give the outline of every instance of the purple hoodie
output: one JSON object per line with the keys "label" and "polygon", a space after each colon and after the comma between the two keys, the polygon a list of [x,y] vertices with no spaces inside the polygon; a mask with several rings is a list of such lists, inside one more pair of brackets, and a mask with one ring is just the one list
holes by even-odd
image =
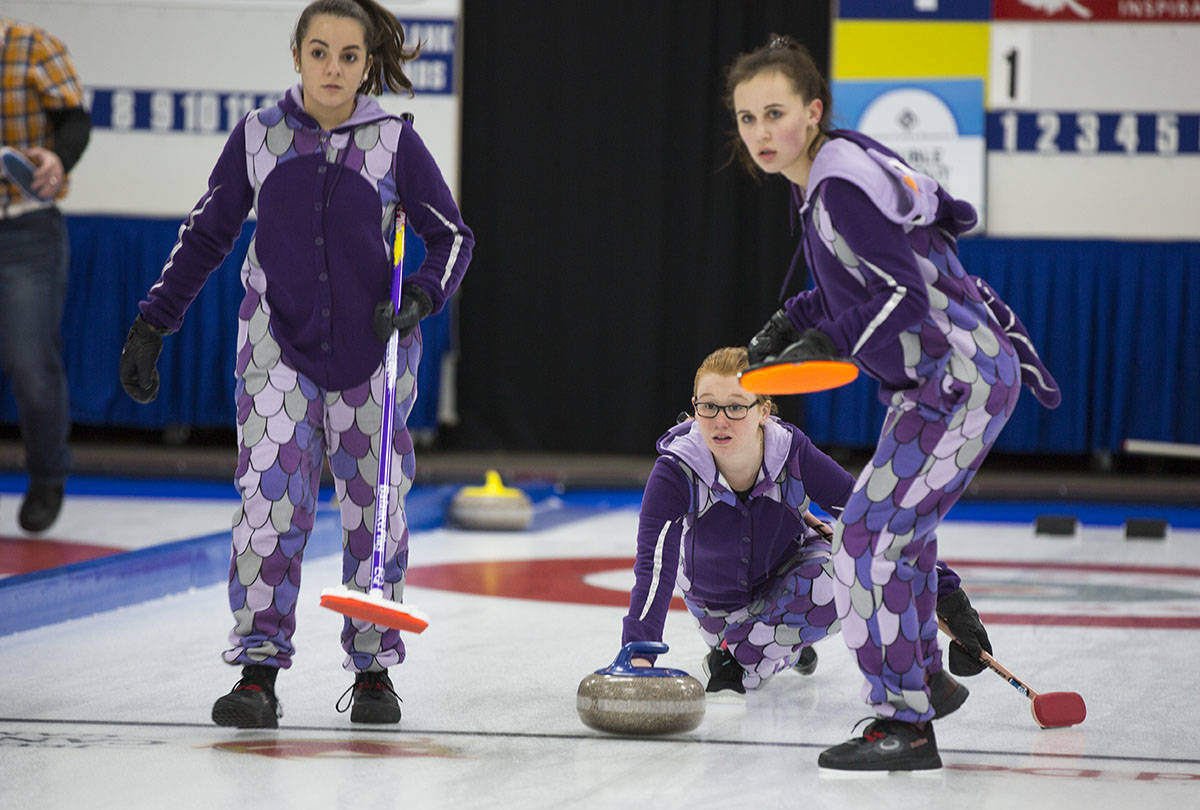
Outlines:
{"label": "purple hoodie", "polygon": [[795,552],[807,529],[801,516],[813,500],[825,510],[840,510],[852,488],[853,478],[794,426],[773,417],[764,424],[764,456],[759,475],[746,500],[742,502],[720,473],[694,419],[670,428],[658,441],[659,457],[649,477],[641,504],[635,577],[629,614],[625,617],[623,641],[659,640],[678,574],[685,596],[709,608],[730,609],[748,604],[756,593],[768,586],[777,567]]}
{"label": "purple hoodie", "polygon": [[234,127],[210,176],[207,192],[188,216],[159,279],[139,306],[145,321],[175,331],[209,275],[229,253],[251,208],[257,216],[257,226],[241,274],[248,291],[243,310],[265,295],[271,329],[287,363],[324,388],[339,391],[365,381],[382,361],[384,347],[373,331],[373,308],[389,297],[396,207],[406,211],[409,226],[423,239],[428,253],[421,267],[404,282],[422,288],[438,312],[460,284],[475,243],[434,160],[411,125],[384,111],[372,98],[359,94],[352,117],[331,131],[324,131],[303,107],[300,85],[295,86],[274,106],[252,111]]}
{"label": "purple hoodie", "polygon": [[1055,408],[1061,399],[1058,386],[1039,358],[1020,320],[982,280],[967,274],[957,256],[957,238],[976,224],[976,213],[970,204],[952,197],[932,179],[912,169],[892,150],[860,133],[836,129],[814,158],[807,190],[792,185],[793,198],[803,227],[802,248],[815,284],[787,301],[784,308],[799,331],[814,327],[830,337],[841,355],[849,357],[881,383],[880,400],[890,405],[895,391],[920,388],[940,379],[952,355],[971,360],[989,380],[1004,376],[996,366],[1010,364],[1014,352],[1021,363],[1021,379],[1044,405]]}
{"label": "purple hoodie", "polygon": [[[854,485],[853,477],[795,426],[772,416],[764,425],[764,456],[758,478],[744,501],[728,486],[693,419],[672,427],[657,441],[659,456],[646,484],[639,517],[635,579],[628,613],[624,619],[622,644],[634,641],[659,641],[677,580],[686,598],[708,609],[729,610],[747,606],[775,582],[778,568],[796,552],[800,544],[821,538],[803,522],[802,515],[814,502],[828,514],[839,515]],[[958,575],[939,561],[939,596],[960,588]]]}

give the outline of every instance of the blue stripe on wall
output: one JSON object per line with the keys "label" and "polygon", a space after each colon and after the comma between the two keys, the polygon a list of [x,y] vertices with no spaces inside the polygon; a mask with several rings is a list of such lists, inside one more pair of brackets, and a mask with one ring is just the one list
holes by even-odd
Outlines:
{"label": "blue stripe on wall", "polygon": [[[170,594],[227,581],[230,563],[230,532],[225,532],[138,550],[0,580],[0,635],[32,628],[134,604]],[[410,529],[416,531],[440,527],[456,486],[414,488],[407,496],[405,505]],[[319,512],[305,552],[309,558],[341,552],[340,516],[335,508]]]}
{"label": "blue stripe on wall", "polygon": [[991,0],[840,0],[837,9],[837,17],[845,19],[905,19],[910,20],[931,19],[954,20],[989,20],[991,16]]}

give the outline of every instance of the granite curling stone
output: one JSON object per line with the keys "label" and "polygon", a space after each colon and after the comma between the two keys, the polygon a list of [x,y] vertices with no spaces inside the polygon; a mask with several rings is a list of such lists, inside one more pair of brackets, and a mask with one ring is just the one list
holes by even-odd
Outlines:
{"label": "granite curling stone", "polygon": [[463,528],[493,530],[519,530],[528,528],[533,518],[533,508],[529,497],[519,489],[504,485],[497,470],[487,470],[483,487],[477,486],[464,487],[453,496],[449,509],[449,515],[451,522]]}
{"label": "granite curling stone", "polygon": [[585,677],[580,683],[577,693],[577,711],[584,724],[593,729],[619,734],[640,735],[654,735],[680,733],[695,729],[703,720],[706,703],[704,688],[697,680],[682,670],[656,667],[634,667],[631,658],[665,654],[669,646],[659,642],[631,642],[623,647],[612,664]]}

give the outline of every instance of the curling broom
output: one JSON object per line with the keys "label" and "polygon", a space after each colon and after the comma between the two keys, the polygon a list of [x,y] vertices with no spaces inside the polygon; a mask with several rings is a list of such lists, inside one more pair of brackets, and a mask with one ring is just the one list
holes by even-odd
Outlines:
{"label": "curling broom", "polygon": [[[1069,727],[1083,722],[1086,716],[1086,706],[1082,696],[1074,692],[1054,692],[1038,693],[1023,682],[1000,664],[992,655],[985,651],[981,651],[980,660],[1007,681],[1015,688],[1031,700],[1031,712],[1038,725],[1043,728]],[[939,628],[952,640],[956,640],[945,623],[939,618]]]}
{"label": "curling broom", "polygon": [[[350,589],[343,585],[324,589],[320,598],[320,605],[349,617],[390,628],[420,633],[429,625],[429,618],[414,607],[384,598],[382,592],[390,491],[391,451],[397,375],[399,335],[394,330],[389,338],[385,352],[385,379],[381,420],[374,537],[370,589],[365,593]],[[394,263],[391,296],[393,312],[399,309],[403,270],[405,213],[398,209],[394,247]]]}

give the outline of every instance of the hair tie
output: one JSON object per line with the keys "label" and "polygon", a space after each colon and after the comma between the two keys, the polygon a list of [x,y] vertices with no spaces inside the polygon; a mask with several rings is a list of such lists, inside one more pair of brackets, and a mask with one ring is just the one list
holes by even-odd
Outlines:
{"label": "hair tie", "polygon": [[783,36],[774,36],[768,44],[768,49],[784,49],[790,46],[787,38]]}

